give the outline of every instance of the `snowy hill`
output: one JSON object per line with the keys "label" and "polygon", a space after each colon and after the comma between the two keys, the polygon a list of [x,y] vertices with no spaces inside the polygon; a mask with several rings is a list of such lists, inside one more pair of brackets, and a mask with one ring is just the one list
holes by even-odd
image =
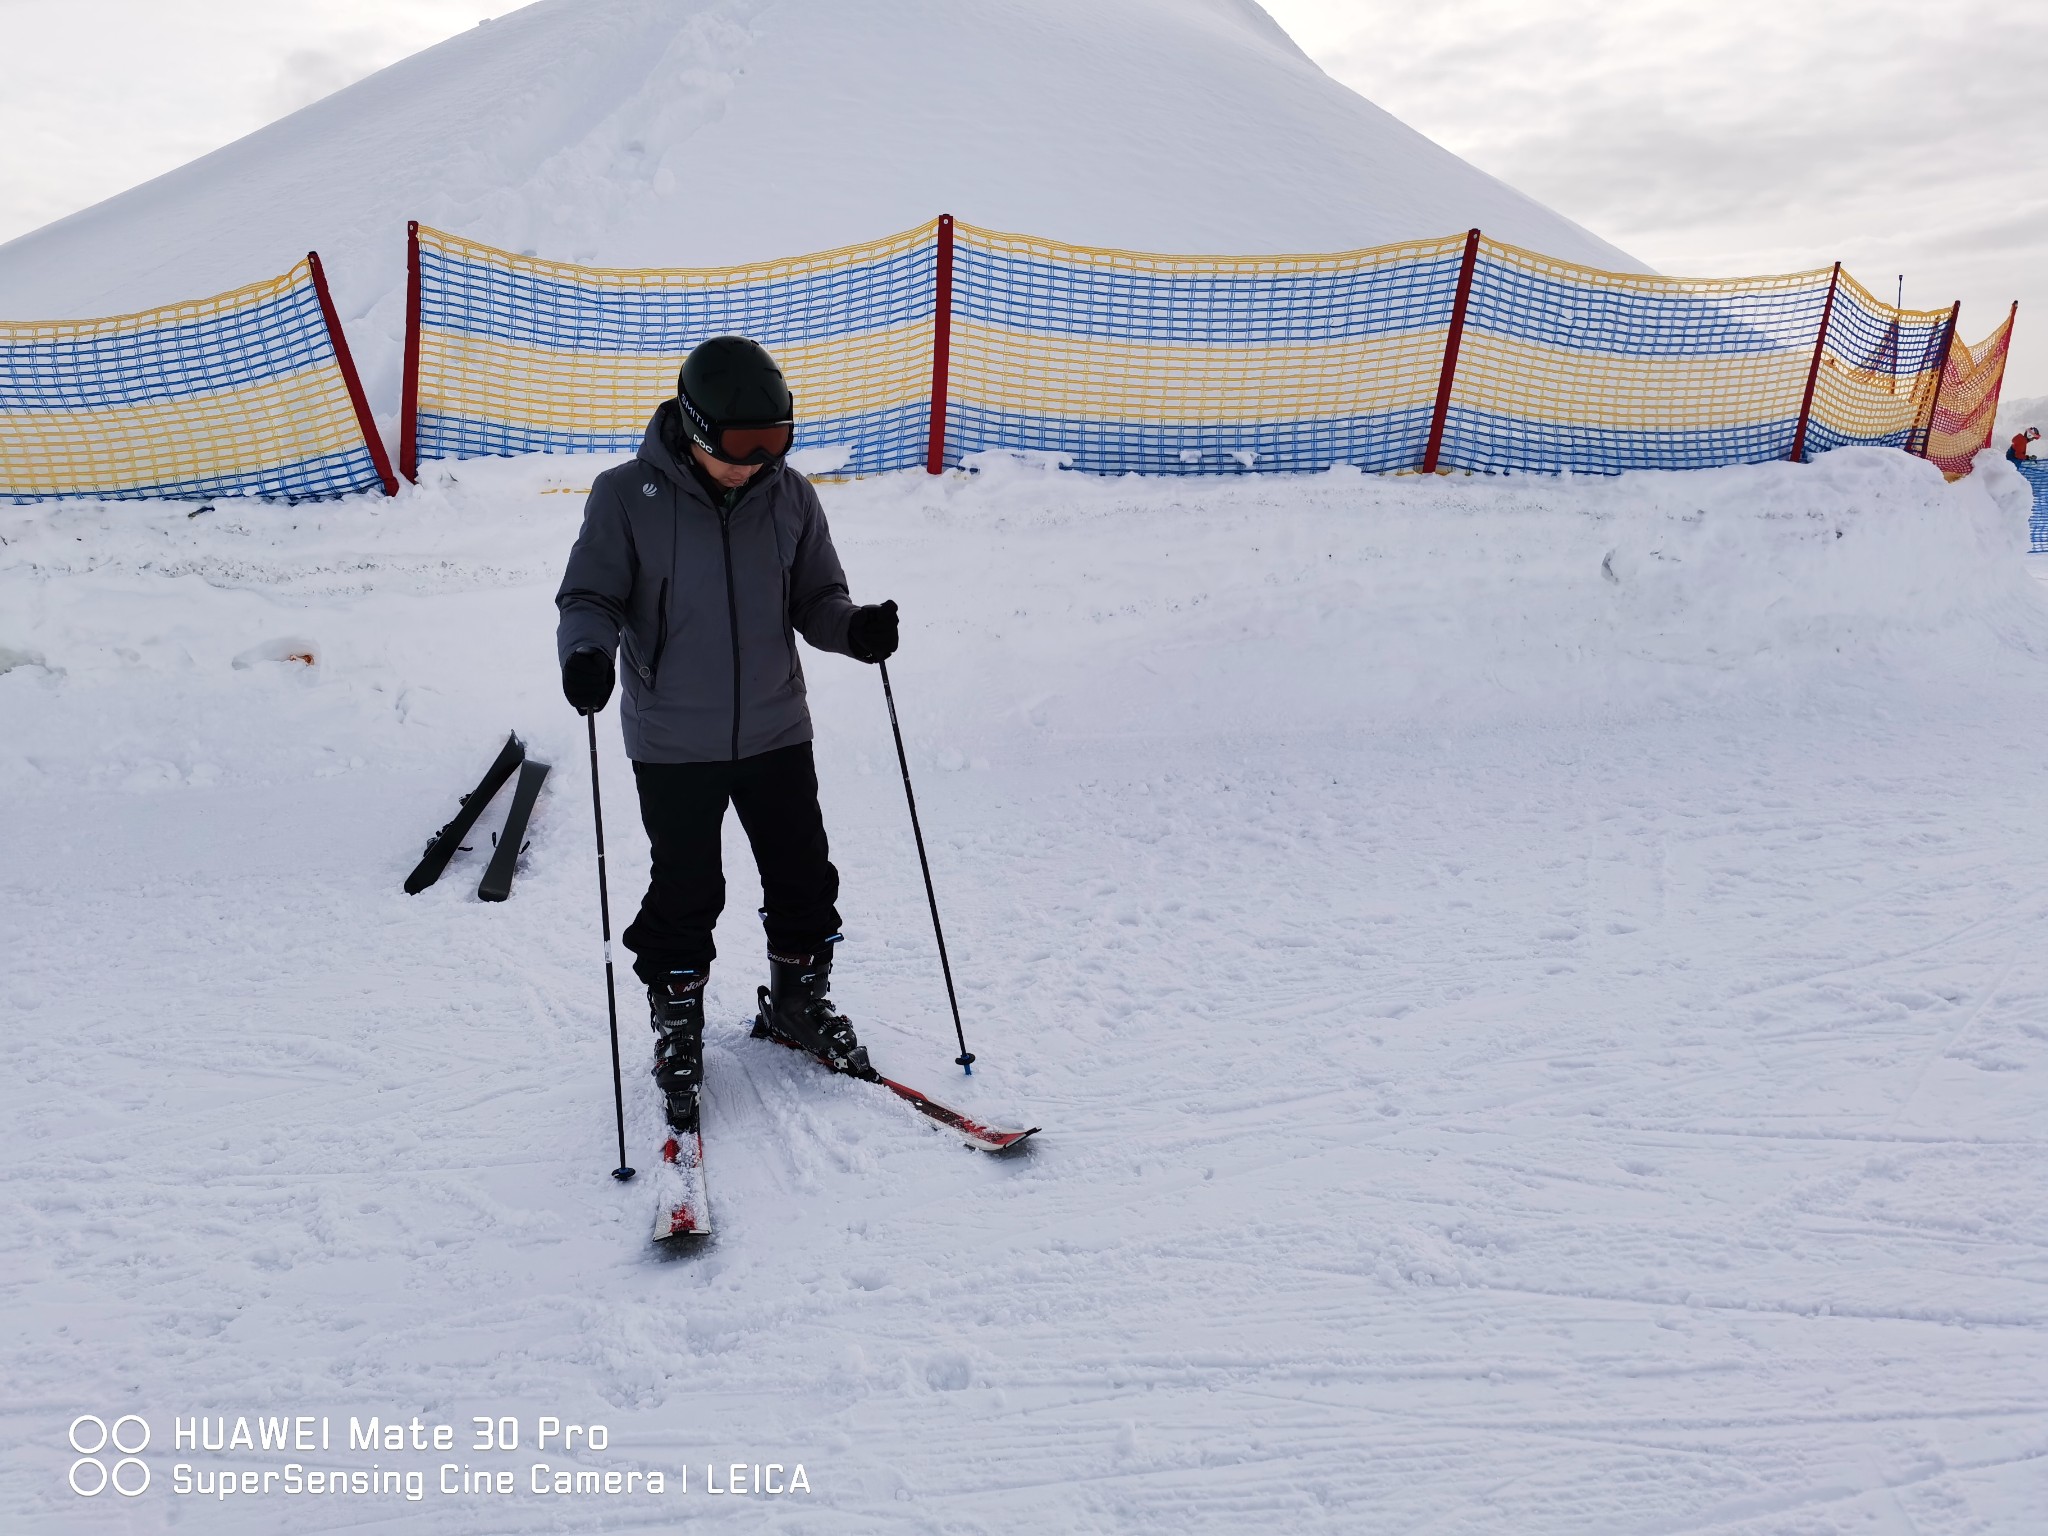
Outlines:
{"label": "snowy hill", "polygon": [[2030,426],[2038,427],[2048,434],[2048,397],[2001,399],[1991,446],[2003,451],[2012,435]]}
{"label": "snowy hill", "polygon": [[1482,226],[1501,238],[1593,265],[1638,269],[1631,257],[1449,154],[1324,74],[1249,0],[546,0],[415,56],[166,176],[0,247],[0,312],[13,319],[100,315],[218,291],[283,270],[310,246],[322,251],[374,399],[387,412],[396,398],[405,221],[413,217],[499,246],[607,266],[720,264],[795,254],[886,234],[947,211],[981,224],[1086,243],[1158,250],[1242,252],[1343,249]]}

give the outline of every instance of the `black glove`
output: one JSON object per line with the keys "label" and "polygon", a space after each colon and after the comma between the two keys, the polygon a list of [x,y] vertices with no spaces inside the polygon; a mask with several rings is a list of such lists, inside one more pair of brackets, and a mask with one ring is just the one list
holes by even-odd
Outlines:
{"label": "black glove", "polygon": [[870,664],[887,660],[898,649],[899,635],[897,604],[891,600],[878,605],[868,605],[857,608],[851,616],[848,632],[849,653],[856,659]]}
{"label": "black glove", "polygon": [[609,653],[592,647],[582,647],[573,652],[563,665],[562,674],[563,691],[568,702],[582,714],[592,714],[603,710],[612,693],[615,680],[614,664]]}

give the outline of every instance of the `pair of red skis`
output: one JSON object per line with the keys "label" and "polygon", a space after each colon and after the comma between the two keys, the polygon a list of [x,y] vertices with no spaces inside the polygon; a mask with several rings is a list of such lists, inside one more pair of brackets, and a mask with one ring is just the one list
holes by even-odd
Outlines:
{"label": "pair of red skis", "polygon": [[[654,1234],[656,1242],[671,1243],[708,1235],[711,1229],[704,1172],[702,1130],[670,1133],[664,1145],[657,1177],[658,1200]],[[914,1088],[873,1071],[863,1074],[841,1072],[825,1059],[775,1036],[758,1017],[752,1033],[810,1058],[826,1070],[885,1088],[921,1113],[961,1136],[969,1146],[993,1153],[1007,1152],[1038,1132],[1038,1127],[1019,1129],[986,1125],[945,1105]]]}

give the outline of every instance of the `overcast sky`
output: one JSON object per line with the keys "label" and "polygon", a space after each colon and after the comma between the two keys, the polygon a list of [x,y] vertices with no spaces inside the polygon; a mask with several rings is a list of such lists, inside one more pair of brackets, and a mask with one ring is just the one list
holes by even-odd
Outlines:
{"label": "overcast sky", "polygon": [[[1733,275],[1811,267],[1839,258],[1868,285],[1887,294],[1901,272],[1908,303],[1929,307],[1963,299],[1965,336],[1980,338],[2018,297],[2023,316],[2010,393],[2048,394],[2048,282],[2048,25],[2023,26],[2027,7],[1981,0],[1266,0],[1268,9],[1328,71],[1444,145],[1668,273]],[[432,42],[516,7],[478,0],[0,0],[0,56],[14,62],[0,90],[0,241],[165,171]]]}

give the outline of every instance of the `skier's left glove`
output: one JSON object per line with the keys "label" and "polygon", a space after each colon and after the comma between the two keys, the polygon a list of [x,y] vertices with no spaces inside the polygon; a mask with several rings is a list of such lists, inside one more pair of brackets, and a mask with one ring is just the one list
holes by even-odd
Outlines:
{"label": "skier's left glove", "polygon": [[851,616],[848,629],[849,652],[855,659],[872,664],[887,660],[897,650],[899,641],[897,604],[891,600],[878,605],[868,605],[857,608]]}
{"label": "skier's left glove", "polygon": [[601,712],[613,692],[615,671],[611,656],[605,651],[586,646],[575,650],[564,663],[562,671],[563,692],[567,700],[583,715]]}

